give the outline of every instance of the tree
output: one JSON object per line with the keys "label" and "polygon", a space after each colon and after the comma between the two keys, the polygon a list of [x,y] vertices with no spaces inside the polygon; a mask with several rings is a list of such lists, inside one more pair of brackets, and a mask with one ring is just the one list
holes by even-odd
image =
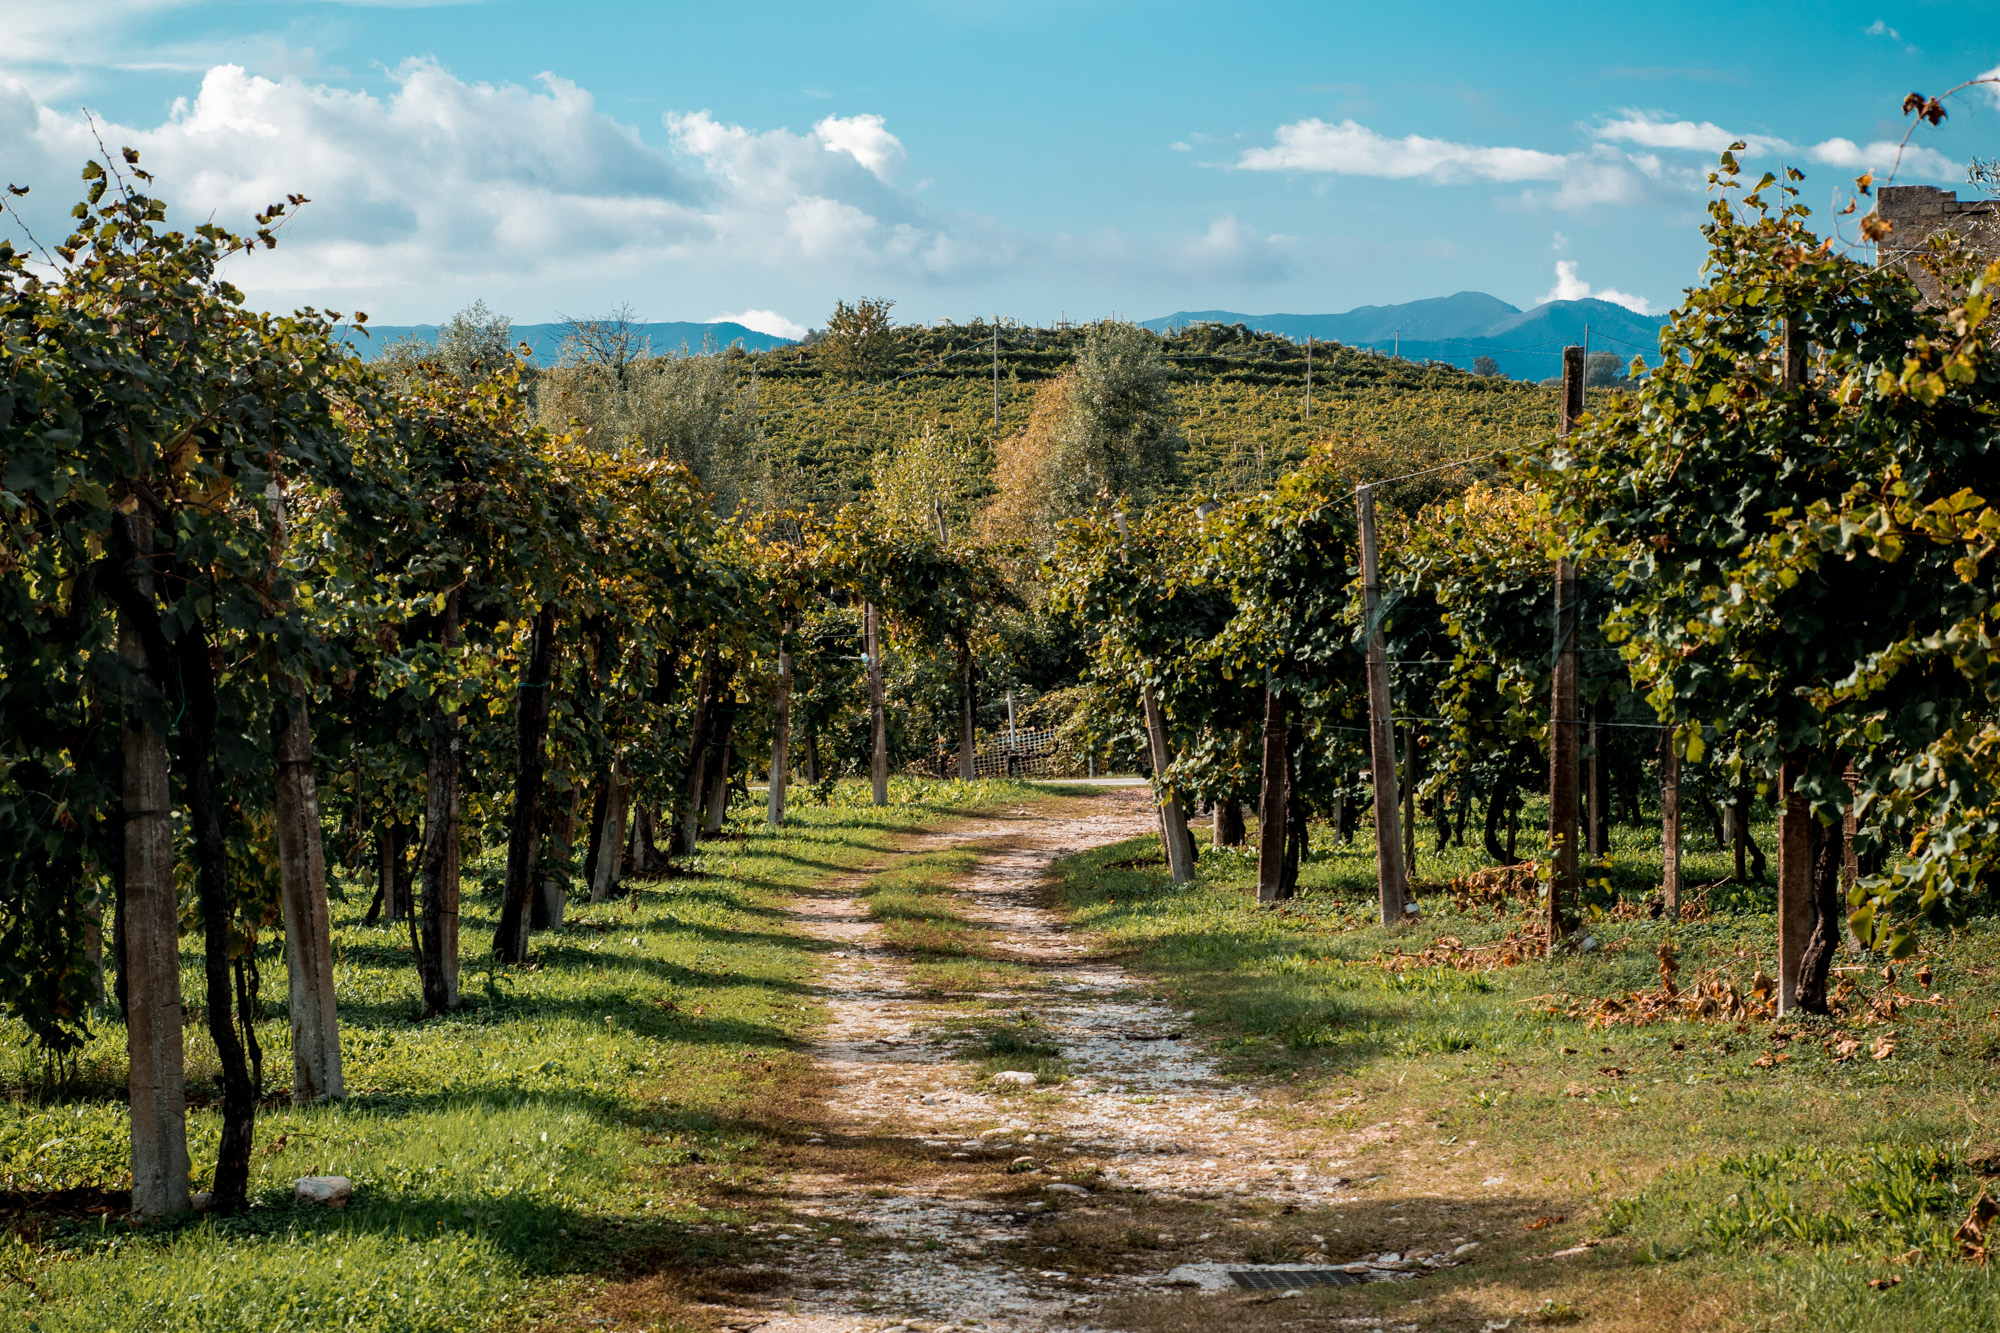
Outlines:
{"label": "tree", "polygon": [[451,316],[439,330],[434,343],[409,334],[385,346],[377,365],[392,375],[407,375],[424,363],[438,366],[467,385],[514,363],[517,354],[511,331],[511,319],[488,308],[482,299]]}
{"label": "tree", "polygon": [[[56,986],[28,985],[9,996],[58,1049],[80,1016],[61,1007],[75,991],[72,943],[99,924],[81,871],[119,856],[132,1098],[134,1209],[146,1216],[185,1208],[187,1186],[172,799],[183,807],[202,937],[206,1022],[221,1066],[223,1122],[213,1183],[216,1209],[243,1207],[262,1062],[253,1024],[257,935],[280,911],[272,860],[286,862],[284,915],[302,932],[291,940],[322,996],[332,985],[324,935],[309,928],[318,822],[294,819],[275,851],[250,844],[253,824],[269,828],[270,800],[304,795],[275,771],[301,761],[301,698],[321,656],[288,551],[288,493],[357,489],[343,417],[349,356],[332,340],[332,316],[267,317],[244,309],[239,291],[216,275],[222,260],[274,242],[285,204],[266,209],[251,240],[206,223],[191,234],[164,230],[165,206],[141,192],[152,181],[129,148],[122,164],[87,163],[78,230],[53,250],[46,279],[0,242],[0,318],[11,327],[0,360],[8,411],[0,426],[12,537],[7,576],[31,580],[13,604],[43,635],[10,648],[26,660],[30,707],[89,704],[89,694],[57,693],[65,682],[109,685],[116,698],[95,701],[122,721],[122,781],[112,782],[111,751],[69,716],[70,763],[106,765],[63,785],[118,812],[122,849],[105,838],[97,820],[63,816],[8,852],[20,864],[0,881],[36,896],[70,925],[43,935],[46,957],[14,956],[15,974],[54,971]],[[15,814],[47,813],[42,739],[9,735],[8,805]],[[81,650],[91,659],[84,675],[63,669],[62,656]],[[45,599],[67,584],[67,606],[54,618]],[[119,650],[109,653],[109,609],[116,608]]]}
{"label": "tree", "polygon": [[852,305],[840,300],[829,317],[824,338],[817,341],[817,353],[828,374],[849,382],[875,382],[891,376],[897,357],[899,338],[890,318],[893,300],[862,298]]}
{"label": "tree", "polygon": [[1498,362],[1491,356],[1482,354],[1474,358],[1472,366],[1472,373],[1481,376],[1496,376],[1500,374],[1500,368]]}
{"label": "tree", "polygon": [[1051,517],[1059,520],[1087,513],[1102,496],[1143,508],[1179,480],[1182,441],[1170,388],[1171,373],[1157,336],[1132,324],[1108,321],[1093,326],[1087,333],[1067,395],[1067,411],[1056,432],[1053,453],[1047,468]]}
{"label": "tree", "polygon": [[1850,901],[1856,933],[1900,953],[1913,948],[1910,917],[1948,918],[1986,884],[1994,848],[1996,692],[1987,649],[2000,577],[1995,543],[1972,533],[2000,531],[1987,500],[2000,411],[2000,368],[1994,365],[1991,298],[2000,263],[1980,270],[1940,251],[1947,305],[1928,306],[1908,275],[1844,256],[1809,230],[1790,169],[1782,183],[1769,173],[1742,199],[1736,146],[1712,175],[1707,274],[1663,332],[1663,360],[1631,398],[1616,400],[1535,469],[1572,548],[1616,572],[1607,622],[1637,681],[1691,759],[1712,751],[1729,770],[1808,806],[1812,930],[1796,992],[1802,1008],[1824,1010],[1826,973],[1840,933],[1842,814],[1855,810],[1866,877]]}

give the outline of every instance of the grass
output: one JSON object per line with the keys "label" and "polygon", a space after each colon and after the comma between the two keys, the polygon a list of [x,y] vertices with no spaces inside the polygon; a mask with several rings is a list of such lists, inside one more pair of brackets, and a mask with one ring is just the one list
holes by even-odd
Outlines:
{"label": "grass", "polygon": [[[365,893],[332,904],[347,1102],[299,1110],[274,1100],[259,1116],[249,1212],[228,1219],[189,1217],[135,1229],[116,1215],[116,1191],[129,1182],[122,1026],[102,1017],[69,1082],[51,1091],[17,1026],[0,1029],[0,1070],[10,1070],[11,1097],[0,1108],[0,1205],[16,1216],[0,1238],[0,1326],[39,1330],[455,1330],[568,1325],[591,1307],[680,1328],[687,1303],[754,1281],[733,1228],[776,1150],[802,1134],[786,1102],[812,1081],[800,1037],[821,1015],[809,982],[821,946],[796,931],[784,912],[793,894],[818,882],[891,865],[913,829],[1035,795],[1013,783],[893,783],[891,806],[873,809],[858,784],[837,788],[827,806],[795,805],[789,827],[773,833],[741,807],[726,839],[706,845],[694,878],[636,885],[629,897],[573,908],[563,931],[536,935],[529,967],[491,968],[485,954],[498,904],[468,896],[463,921],[463,1008],[447,1017],[421,1022],[405,927],[361,925]],[[196,1188],[214,1162],[217,1063],[199,1022],[186,1029]],[[266,1082],[284,1084],[290,1069],[283,960],[269,944],[262,959]],[[293,1204],[291,1182],[307,1174],[347,1174],[355,1183],[354,1203],[344,1214]],[[200,996],[198,941],[183,941],[184,994]]]}
{"label": "grass", "polygon": [[[1673,925],[1642,909],[1660,874],[1656,831],[1621,827],[1591,896],[1588,951],[1497,966],[1466,953],[1519,937],[1521,908],[1454,901],[1443,883],[1485,864],[1477,851],[1433,851],[1427,827],[1417,875],[1430,886],[1418,922],[1398,929],[1375,925],[1374,860],[1366,826],[1352,845],[1331,844],[1320,827],[1298,898],[1274,910],[1255,905],[1253,853],[1205,850],[1194,887],[1174,890],[1150,838],[1099,849],[1059,863],[1055,899],[1124,963],[1194,1012],[1234,1073],[1271,1082],[1271,1127],[1347,1154],[1358,1199],[1338,1221],[1346,1248],[1397,1247],[1413,1234],[1471,1233],[1483,1241],[1482,1261],[1418,1284],[1336,1290],[1285,1303],[1289,1319],[1309,1309],[1403,1317],[1443,1329],[1511,1318],[1524,1328],[1559,1319],[1580,1328],[1779,1327],[1886,1330],[1986,1329],[2000,1324],[2000,1284],[1951,1237],[2000,1167],[1992,1115],[2000,1061],[1999,924],[1983,919],[1929,939],[1923,955],[1884,971],[1886,959],[1842,952],[1847,981],[1834,1019],[1626,1021],[1660,985],[1663,944],[1679,965],[1678,981],[1729,978],[1747,992],[1760,970],[1777,971],[1770,887],[1721,883],[1707,893],[1708,915]],[[1690,886],[1726,880],[1726,857],[1690,836]],[[1172,1302],[1148,1298],[1120,1308],[1133,1327],[1180,1327]],[[1329,1219],[1288,1220],[1272,1209],[1266,1222],[1324,1232]],[[1589,1241],[1575,1258],[1535,1259]],[[1287,1233],[1272,1253],[1303,1243]]]}

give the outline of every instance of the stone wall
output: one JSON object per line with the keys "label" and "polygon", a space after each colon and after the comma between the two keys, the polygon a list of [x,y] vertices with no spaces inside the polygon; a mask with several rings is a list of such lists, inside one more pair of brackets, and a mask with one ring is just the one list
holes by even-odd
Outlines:
{"label": "stone wall", "polygon": [[1928,252],[1932,235],[1951,230],[1989,260],[2000,257],[2000,201],[1985,199],[1958,201],[1956,193],[1927,186],[1884,186],[1877,193],[1877,214],[1893,226],[1891,234],[1877,246],[1879,262],[1899,264],[1930,300],[1938,300],[1938,283],[1915,259]]}

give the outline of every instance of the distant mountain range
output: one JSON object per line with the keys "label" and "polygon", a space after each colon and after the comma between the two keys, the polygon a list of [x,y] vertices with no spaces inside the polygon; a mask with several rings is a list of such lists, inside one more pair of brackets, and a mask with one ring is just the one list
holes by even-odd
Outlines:
{"label": "distant mountain range", "polygon": [[[1469,369],[1478,356],[1489,356],[1511,377],[1538,381],[1560,373],[1561,348],[1588,340],[1592,349],[1642,355],[1657,364],[1657,334],[1666,317],[1640,315],[1624,307],[1598,299],[1549,302],[1524,311],[1488,294],[1464,290],[1454,295],[1383,306],[1364,306],[1343,313],[1251,315],[1221,310],[1185,311],[1143,322],[1143,327],[1161,332],[1199,322],[1235,324],[1300,340],[1308,338],[1392,352],[1412,360],[1438,360]],[[635,326],[656,354],[740,345],[751,352],[793,345],[791,340],[733,323],[656,322]],[[434,343],[439,325],[396,326],[371,324],[365,337],[350,329],[348,339],[364,360],[377,357],[388,344],[407,336]],[[514,325],[513,338],[529,343],[538,363],[555,363],[567,324]]]}
{"label": "distant mountain range", "polygon": [[1142,325],[1159,332],[1199,322],[1231,323],[1304,341],[1307,337],[1396,353],[1408,359],[1442,361],[1469,369],[1477,356],[1490,356],[1510,377],[1539,380],[1559,374],[1561,348],[1588,341],[1592,349],[1642,355],[1657,364],[1658,331],[1667,317],[1640,315],[1620,305],[1597,299],[1549,302],[1524,311],[1486,293],[1462,291],[1451,296],[1385,306],[1366,306],[1342,313],[1317,315],[1279,314],[1256,316],[1227,311],[1181,311]]}
{"label": "distant mountain range", "polygon": [[[664,322],[635,325],[637,332],[648,341],[653,354],[677,353],[683,346],[698,354],[706,345],[720,351],[739,343],[748,351],[761,351],[790,345],[793,340],[753,330],[727,321],[714,323]],[[363,360],[371,360],[391,343],[409,336],[434,345],[440,327],[435,325],[397,326],[369,324],[365,336],[350,328],[342,331]],[[568,324],[514,325],[511,331],[514,341],[529,343],[538,364],[554,365]]]}

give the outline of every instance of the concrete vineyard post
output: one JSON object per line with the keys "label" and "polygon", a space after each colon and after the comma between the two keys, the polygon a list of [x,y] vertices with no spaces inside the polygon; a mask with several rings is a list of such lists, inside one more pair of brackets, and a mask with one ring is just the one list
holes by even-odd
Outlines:
{"label": "concrete vineyard post", "polygon": [[274,802],[289,985],[289,1013],[293,1050],[292,1102],[301,1105],[345,1097],[332,962],[329,909],[326,892],[326,868],[315,780],[309,714],[303,690],[295,686],[293,704],[277,735]]}
{"label": "concrete vineyard post", "polygon": [[864,629],[868,692],[870,705],[872,742],[871,765],[874,804],[881,807],[887,805],[887,780],[888,776],[884,692],[880,640],[879,611],[873,602],[864,605]]}
{"label": "concrete vineyard post", "polygon": [[1371,767],[1376,838],[1380,924],[1389,925],[1405,919],[1406,873],[1402,850],[1397,793],[1397,773],[1384,635],[1379,624],[1380,606],[1379,565],[1371,488],[1363,484],[1355,489],[1362,562],[1364,613],[1368,634],[1366,663]]}
{"label": "concrete vineyard post", "polygon": [[[123,777],[126,989],[134,1215],[145,1219],[184,1212],[190,1208],[178,914],[168,763],[164,732],[142,711],[139,698],[127,695],[123,731]],[[141,680],[157,685],[162,664],[153,661],[131,612],[120,615],[119,651]],[[151,547],[150,523],[136,515],[133,521],[136,575],[142,592],[151,593],[145,558]]]}
{"label": "concrete vineyard post", "polygon": [[[775,711],[772,752],[767,799],[767,823],[773,827],[783,826],[785,817],[785,803],[789,766],[790,712],[792,681],[792,662],[789,650],[781,647],[778,655]],[[790,628],[788,624],[782,631],[788,633]]]}

